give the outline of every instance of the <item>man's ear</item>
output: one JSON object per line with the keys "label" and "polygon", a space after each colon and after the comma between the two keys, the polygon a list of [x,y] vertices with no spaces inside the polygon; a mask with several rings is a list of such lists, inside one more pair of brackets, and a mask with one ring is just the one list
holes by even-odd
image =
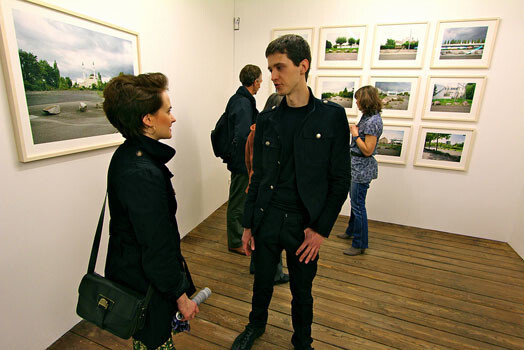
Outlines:
{"label": "man's ear", "polygon": [[310,66],[310,62],[306,59],[304,59],[299,63],[300,71],[303,75],[304,74],[307,72]]}

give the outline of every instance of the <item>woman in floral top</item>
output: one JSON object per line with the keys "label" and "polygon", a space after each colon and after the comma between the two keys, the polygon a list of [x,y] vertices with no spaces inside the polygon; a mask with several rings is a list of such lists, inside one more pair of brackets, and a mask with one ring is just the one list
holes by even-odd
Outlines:
{"label": "woman in floral top", "polygon": [[350,191],[351,207],[351,211],[349,223],[345,233],[338,236],[341,238],[348,239],[353,237],[352,246],[342,253],[352,256],[362,254],[368,246],[368,231],[367,214],[365,205],[365,201],[370,182],[378,177],[378,169],[377,162],[374,157],[377,152],[377,143],[383,131],[383,125],[380,113],[382,110],[382,104],[376,88],[371,86],[365,86],[356,91],[355,98],[357,106],[363,114],[361,119],[357,125],[350,125],[350,131],[352,138],[350,147],[351,155],[351,186]]}

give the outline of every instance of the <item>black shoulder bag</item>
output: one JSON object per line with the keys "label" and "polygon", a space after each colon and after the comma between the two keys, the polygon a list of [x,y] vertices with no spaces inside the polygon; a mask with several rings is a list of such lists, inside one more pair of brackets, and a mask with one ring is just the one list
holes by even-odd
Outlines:
{"label": "black shoulder bag", "polygon": [[145,296],[139,293],[110,280],[94,272],[99,248],[107,197],[107,192],[98,223],[91,252],[87,273],[83,277],[79,287],[79,295],[76,312],[80,317],[117,336],[126,339],[130,338],[135,332],[143,327],[146,315],[147,307],[153,291],[152,286],[150,285]]}

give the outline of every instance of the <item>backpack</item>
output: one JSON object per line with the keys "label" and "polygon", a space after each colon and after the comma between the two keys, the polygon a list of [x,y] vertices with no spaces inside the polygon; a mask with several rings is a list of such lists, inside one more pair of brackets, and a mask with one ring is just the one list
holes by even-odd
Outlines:
{"label": "backpack", "polygon": [[221,116],[216,123],[215,128],[211,132],[211,142],[213,150],[215,156],[221,158],[226,163],[231,159],[232,145],[229,132],[228,114],[226,110]]}

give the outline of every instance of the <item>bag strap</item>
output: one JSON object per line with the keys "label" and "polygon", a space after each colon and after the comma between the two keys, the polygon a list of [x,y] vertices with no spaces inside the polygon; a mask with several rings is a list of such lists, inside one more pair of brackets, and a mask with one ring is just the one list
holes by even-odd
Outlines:
{"label": "bag strap", "polygon": [[[94,269],[95,269],[99,248],[104,219],[106,208],[106,204],[108,195],[107,190],[106,192],[97,227],[92,247],[88,268],[88,273],[94,273]],[[152,286],[150,283],[144,300],[144,307],[147,307],[148,303],[151,298],[153,290]]]}

